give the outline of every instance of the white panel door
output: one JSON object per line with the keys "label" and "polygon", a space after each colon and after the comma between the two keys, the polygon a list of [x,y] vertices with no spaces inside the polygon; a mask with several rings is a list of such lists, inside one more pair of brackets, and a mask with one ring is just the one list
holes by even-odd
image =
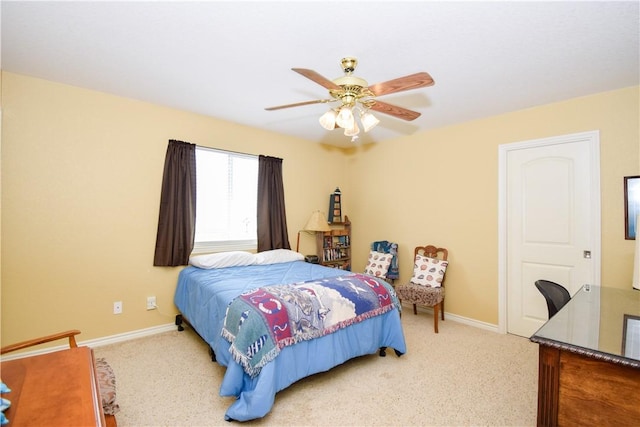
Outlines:
{"label": "white panel door", "polygon": [[583,284],[599,284],[600,239],[598,141],[598,133],[584,133],[521,143],[506,151],[505,193],[506,221],[506,250],[501,251],[506,255],[506,269],[507,333],[529,337],[548,320],[546,302],[533,283],[539,279],[550,280],[564,285],[572,296]]}

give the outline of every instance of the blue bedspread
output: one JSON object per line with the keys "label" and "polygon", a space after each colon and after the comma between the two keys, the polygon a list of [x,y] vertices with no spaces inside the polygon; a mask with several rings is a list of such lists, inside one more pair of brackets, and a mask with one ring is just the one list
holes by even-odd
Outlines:
{"label": "blue bedspread", "polygon": [[352,358],[374,353],[381,347],[391,347],[402,353],[407,351],[398,310],[394,309],[318,338],[282,348],[278,356],[264,366],[256,377],[252,378],[231,356],[229,342],[221,336],[226,309],[234,298],[243,293],[262,286],[293,283],[343,275],[345,271],[299,261],[278,264],[205,270],[189,266],[182,270],[179,276],[174,302],[182,314],[216,353],[218,363],[227,367],[220,389],[220,395],[238,397],[225,413],[225,418],[244,421],[262,417],[270,411],[274,402],[276,393],[304,377],[328,370]]}

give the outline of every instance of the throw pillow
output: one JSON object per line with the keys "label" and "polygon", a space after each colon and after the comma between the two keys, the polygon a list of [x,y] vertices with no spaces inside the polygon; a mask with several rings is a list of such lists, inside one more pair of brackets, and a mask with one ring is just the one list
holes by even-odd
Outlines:
{"label": "throw pillow", "polygon": [[413,275],[410,282],[418,285],[432,287],[441,287],[442,282],[449,262],[424,256],[417,254],[415,260]]}
{"label": "throw pillow", "polygon": [[379,252],[371,250],[369,256],[367,264],[365,268],[364,273],[377,277],[386,277],[393,255]]}

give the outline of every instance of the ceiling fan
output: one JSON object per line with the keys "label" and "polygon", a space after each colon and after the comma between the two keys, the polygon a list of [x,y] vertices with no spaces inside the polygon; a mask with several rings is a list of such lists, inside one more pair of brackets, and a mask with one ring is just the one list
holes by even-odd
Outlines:
{"label": "ceiling fan", "polygon": [[346,57],[341,60],[341,65],[345,75],[333,80],[329,80],[313,70],[300,68],[292,68],[292,70],[317,83],[329,90],[330,98],[307,101],[265,108],[269,111],[321,103],[337,103],[338,105],[327,112],[319,120],[321,125],[328,130],[343,128],[345,136],[351,136],[353,142],[358,138],[359,128],[354,113],[359,115],[360,122],[365,132],[367,132],[378,124],[379,120],[369,112],[372,110],[390,115],[397,118],[409,121],[413,120],[420,116],[418,112],[377,100],[377,97],[403,91],[415,89],[434,85],[434,79],[426,72],[420,72],[373,85],[368,85],[367,81],[353,74],[358,63],[357,59],[352,57]]}

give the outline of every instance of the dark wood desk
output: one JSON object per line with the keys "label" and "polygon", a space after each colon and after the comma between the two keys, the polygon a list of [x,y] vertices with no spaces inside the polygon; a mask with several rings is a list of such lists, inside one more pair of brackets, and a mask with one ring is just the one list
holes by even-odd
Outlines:
{"label": "dark wood desk", "polygon": [[89,347],[78,347],[46,354],[1,362],[0,373],[2,380],[12,391],[2,396],[11,401],[11,407],[4,411],[9,421],[8,427],[57,425],[62,426],[104,426],[105,422],[96,376],[93,352]]}
{"label": "dark wood desk", "polygon": [[577,425],[586,426],[640,426],[640,404],[637,399],[640,388],[640,323],[640,291],[585,285],[561,310],[531,337],[531,341],[539,343],[539,366],[537,426]]}

